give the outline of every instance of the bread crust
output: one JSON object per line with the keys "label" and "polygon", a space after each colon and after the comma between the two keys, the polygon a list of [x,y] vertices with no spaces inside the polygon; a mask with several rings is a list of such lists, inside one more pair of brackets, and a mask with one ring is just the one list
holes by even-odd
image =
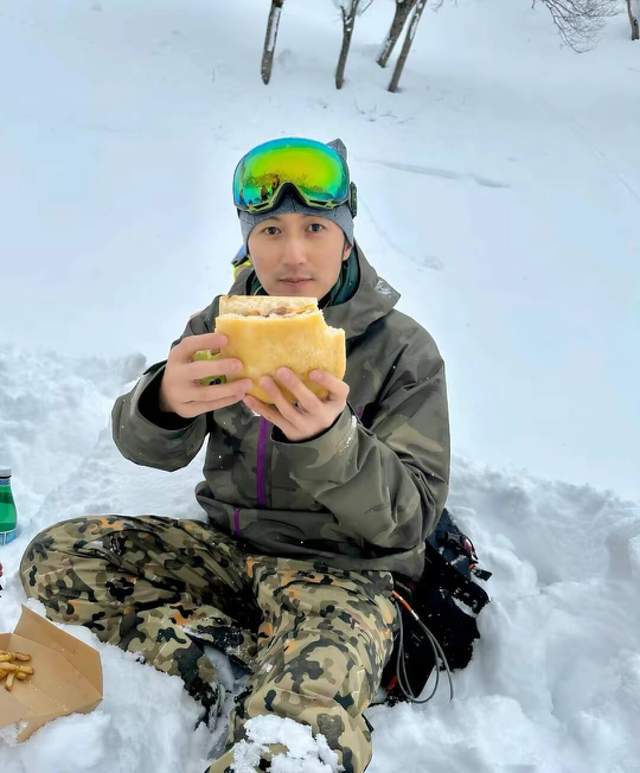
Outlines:
{"label": "bread crust", "polygon": [[[311,391],[322,399],[327,396],[327,391],[308,379],[309,372],[320,368],[343,380],[346,369],[346,350],[344,329],[328,327],[315,298],[260,296],[221,296],[219,308],[220,312],[215,321],[215,331],[226,336],[229,342],[221,351],[221,356],[239,358],[244,364],[243,370],[227,377],[228,382],[249,377],[254,383],[248,393],[267,403],[273,403],[272,399],[257,383],[264,374],[273,376],[278,368],[284,366],[294,371]],[[280,387],[288,402],[294,402],[295,398],[287,389]]]}

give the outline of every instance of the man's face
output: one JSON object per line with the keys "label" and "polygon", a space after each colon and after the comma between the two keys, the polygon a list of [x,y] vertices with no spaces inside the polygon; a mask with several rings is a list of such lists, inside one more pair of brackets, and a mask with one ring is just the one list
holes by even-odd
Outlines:
{"label": "man's face", "polygon": [[278,296],[301,296],[321,298],[333,287],[339,275],[342,263],[348,256],[351,250],[342,230],[336,223],[319,215],[309,215],[298,213],[288,213],[271,217],[262,221],[252,230],[248,241],[249,253],[258,278],[268,294]]}

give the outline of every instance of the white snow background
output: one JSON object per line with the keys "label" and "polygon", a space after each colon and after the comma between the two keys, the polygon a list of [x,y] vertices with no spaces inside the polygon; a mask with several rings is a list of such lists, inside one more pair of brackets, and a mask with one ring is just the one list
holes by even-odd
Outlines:
{"label": "white snow background", "polygon": [[[344,89],[336,92],[332,79],[341,39],[338,14],[330,0],[299,0],[285,4],[270,86],[261,84],[258,67],[269,3],[149,0],[5,0],[0,7],[0,465],[11,464],[21,530],[19,540],[0,550],[7,586],[0,598],[0,631],[13,630],[24,596],[15,571],[24,548],[37,531],[60,519],[83,513],[149,513],[202,517],[192,492],[201,475],[202,454],[187,469],[170,474],[135,466],[120,457],[110,438],[109,413],[115,397],[133,384],[146,364],[163,358],[188,317],[230,286],[230,261],[241,240],[229,188],[234,165],[247,148],[273,136],[343,137],[361,198],[355,233],[372,263],[402,294],[400,309],[415,316],[435,336],[447,364],[454,458],[450,506],[494,575],[488,585],[493,601],[478,618],[482,637],[469,668],[455,675],[456,700],[449,705],[445,689],[426,706],[372,707],[367,716],[375,727],[372,773],[473,771],[477,773],[583,772],[622,773],[640,770],[640,622],[636,591],[640,577],[640,407],[638,401],[640,322],[640,43],[631,43],[625,13],[610,19],[596,48],[580,56],[562,47],[546,10],[525,0],[458,0],[425,12],[397,94],[385,91],[392,69],[378,69],[374,59],[393,13],[392,0],[378,0],[357,20]],[[93,713],[53,721],[20,746],[0,742],[2,773],[200,773],[217,736],[192,728],[198,711],[176,678],[167,677],[76,627],[66,629],[101,650],[105,699]],[[330,770],[300,758],[281,770]]]}

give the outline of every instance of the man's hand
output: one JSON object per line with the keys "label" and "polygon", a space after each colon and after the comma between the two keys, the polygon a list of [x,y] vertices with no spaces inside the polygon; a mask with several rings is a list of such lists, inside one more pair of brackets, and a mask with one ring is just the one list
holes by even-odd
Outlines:
{"label": "man's hand", "polygon": [[204,386],[199,383],[199,379],[210,376],[226,376],[236,373],[242,369],[242,363],[239,359],[225,358],[216,360],[195,362],[191,359],[196,351],[206,349],[218,352],[227,342],[227,337],[214,333],[208,333],[199,335],[187,336],[170,351],[160,386],[159,393],[160,410],[164,412],[172,412],[184,418],[190,418],[240,402],[252,386],[252,382],[248,379],[216,385]]}
{"label": "man's hand", "polygon": [[[349,386],[326,371],[314,370],[309,375],[310,380],[325,388],[328,392],[327,397],[322,400],[309,390],[295,373],[289,369],[282,367],[275,373],[277,381],[268,376],[261,377],[259,384],[274,401],[274,405],[269,405],[249,395],[245,396],[243,401],[251,410],[265,418],[280,429],[289,441],[302,441],[319,434],[331,426],[339,415],[344,410],[349,392]],[[287,388],[296,397],[296,403],[292,405],[285,399],[277,383]]]}

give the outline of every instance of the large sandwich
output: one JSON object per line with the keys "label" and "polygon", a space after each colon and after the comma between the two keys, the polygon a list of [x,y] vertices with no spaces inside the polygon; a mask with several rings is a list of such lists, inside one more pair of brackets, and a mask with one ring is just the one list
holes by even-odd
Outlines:
{"label": "large sandwich", "polygon": [[[343,329],[328,327],[315,298],[302,297],[252,296],[221,296],[219,304],[219,313],[215,321],[215,332],[224,334],[229,341],[218,356],[239,358],[244,366],[243,370],[227,377],[228,382],[249,377],[254,385],[248,393],[265,402],[271,403],[272,399],[257,383],[263,375],[274,375],[279,367],[288,367],[298,375],[309,389],[321,398],[326,397],[327,391],[308,378],[309,372],[315,369],[325,370],[342,380],[346,369],[345,333]],[[295,399],[292,394],[279,384],[284,396],[292,403]]]}

